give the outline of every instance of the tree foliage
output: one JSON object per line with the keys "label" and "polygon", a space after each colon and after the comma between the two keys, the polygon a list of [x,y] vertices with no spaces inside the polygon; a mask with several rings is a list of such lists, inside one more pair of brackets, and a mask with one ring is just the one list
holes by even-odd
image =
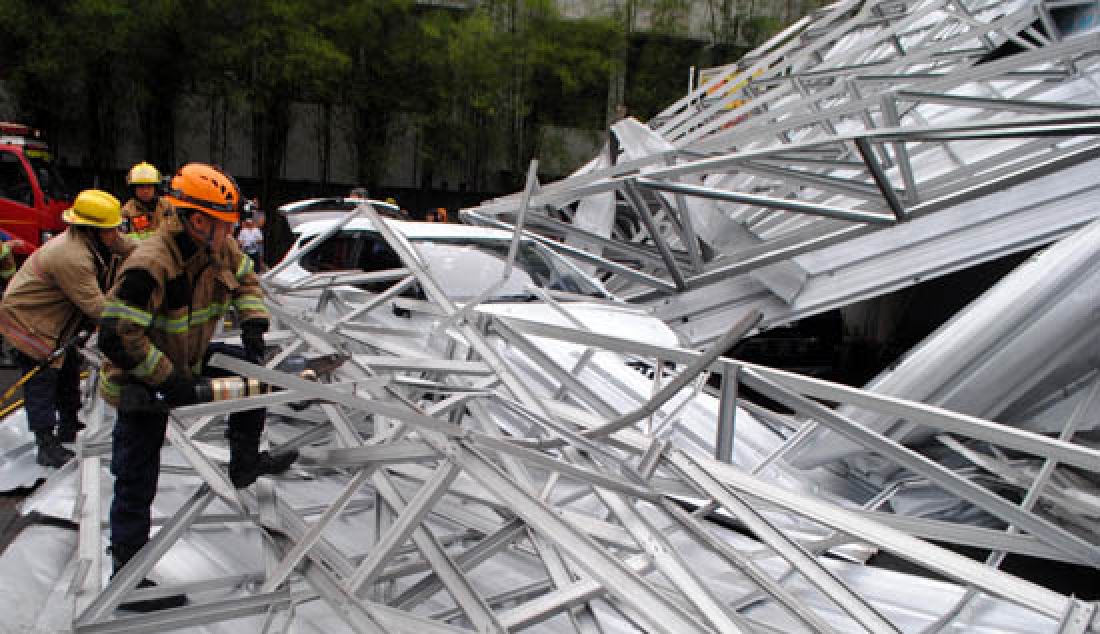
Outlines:
{"label": "tree foliage", "polygon": [[[625,77],[625,97],[634,115],[647,118],[685,91],[688,66],[728,61],[711,57],[729,52],[740,32],[778,26],[758,20],[740,27],[730,18],[738,13],[738,0],[708,0],[710,43],[680,39],[692,3],[688,0],[620,0],[589,9],[590,18],[563,17],[553,0],[483,0],[472,10],[453,10],[406,0],[143,0],[0,0],[0,73],[19,102],[23,119],[42,128],[57,142],[60,130],[83,130],[87,167],[101,174],[113,169],[121,142],[136,144],[146,158],[166,168],[179,160],[179,115],[188,96],[207,100],[210,106],[211,162],[225,162],[232,133],[228,112],[250,116],[254,171],[262,180],[261,197],[281,175],[295,103],[315,104],[323,111],[322,179],[327,179],[330,135],[345,136],[356,150],[358,182],[373,186],[383,177],[391,131],[398,125],[417,131],[416,154],[428,183],[434,171],[458,167],[470,189],[520,186],[529,160],[552,149],[538,146],[540,128],[549,125],[600,130],[623,92],[611,89]],[[137,120],[136,139],[121,139],[122,121]],[[645,34],[636,29],[642,15],[649,25]]]}

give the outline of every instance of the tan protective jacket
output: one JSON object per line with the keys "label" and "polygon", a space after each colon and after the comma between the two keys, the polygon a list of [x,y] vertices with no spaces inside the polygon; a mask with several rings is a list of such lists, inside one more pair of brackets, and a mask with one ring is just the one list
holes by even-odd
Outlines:
{"label": "tan protective jacket", "polygon": [[141,240],[151,237],[163,224],[172,229],[180,228],[174,209],[163,197],[157,197],[155,206],[152,210],[147,205],[136,198],[130,198],[122,208],[121,213],[126,226],[124,229],[130,237]]}
{"label": "tan protective jacket", "polygon": [[[142,242],[122,268],[102,314],[100,339],[101,349],[109,359],[102,372],[101,394],[108,403],[117,405],[121,386],[134,378],[153,386],[163,383],[174,371],[190,377],[198,372],[215,328],[231,306],[235,309],[240,320],[269,319],[262,292],[251,258],[242,253],[234,239],[228,238],[222,251],[212,255],[197,245],[183,229],[160,231]],[[140,298],[126,298],[126,277],[130,271],[143,271],[151,277],[152,289]]]}
{"label": "tan protective jacket", "polygon": [[106,258],[96,249],[89,236],[70,227],[44,244],[31,255],[9,283],[0,306],[0,330],[10,343],[26,355],[37,360],[45,360],[60,344],[69,340],[86,320],[95,323],[101,316],[105,302],[105,291],[111,287],[119,261],[137,248],[136,242],[121,235],[112,247],[110,257]]}

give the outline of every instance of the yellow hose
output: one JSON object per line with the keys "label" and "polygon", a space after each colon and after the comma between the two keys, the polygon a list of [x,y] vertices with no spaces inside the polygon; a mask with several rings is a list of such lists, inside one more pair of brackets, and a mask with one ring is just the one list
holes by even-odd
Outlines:
{"label": "yellow hose", "polygon": [[0,397],[0,402],[5,402],[14,395],[17,390],[38,372],[41,366],[39,365],[26,373]]}
{"label": "yellow hose", "polygon": [[23,399],[19,399],[4,408],[0,412],[0,420],[4,419],[13,411],[17,409],[23,405]]}

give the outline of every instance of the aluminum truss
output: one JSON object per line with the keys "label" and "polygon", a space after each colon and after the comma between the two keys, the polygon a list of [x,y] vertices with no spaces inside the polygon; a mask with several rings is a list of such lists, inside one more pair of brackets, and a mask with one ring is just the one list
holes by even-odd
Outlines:
{"label": "aluminum truss", "polygon": [[[946,628],[1017,632],[1100,631],[1094,606],[998,571],[998,555],[982,564],[924,540],[992,548],[1100,567],[1100,546],[1037,512],[1036,501],[1052,493],[1049,468],[1062,463],[1094,475],[1100,472],[1100,450],[1073,442],[1072,431],[1057,440],[929,406],[719,357],[714,349],[695,351],[594,333],[572,318],[567,304],[543,297],[563,317],[560,323],[529,321],[451,304],[409,244],[366,208],[428,299],[404,305],[438,320],[435,332],[370,334],[390,309],[383,301],[348,306],[332,300],[321,313],[272,304],[281,352],[268,366],[290,353],[349,353],[352,359],[322,383],[225,357],[213,363],[284,389],[268,396],[178,409],[172,415],[153,540],[108,584],[103,570],[106,427],[102,422],[80,446],[77,558],[67,579],[74,632],[246,629],[250,631],[459,632],[463,631],[890,632]],[[896,516],[885,510],[894,488],[842,500],[825,493],[823,472],[791,472],[781,460],[795,442],[817,427],[826,427],[894,462],[911,477],[941,488],[998,518],[1008,531]],[[967,447],[972,442],[1045,461],[1022,504],[1003,499],[974,472],[948,470],[821,404],[821,400],[902,418],[929,429],[984,467],[1001,468]],[[304,451],[297,474],[236,491],[225,476],[222,415],[267,404],[271,440]],[[146,616],[115,612],[120,601],[187,591],[191,605]],[[760,390],[807,418],[800,421],[754,409],[738,399],[737,384]],[[891,572],[861,563],[872,552],[890,553],[949,582]],[[753,325],[752,317],[733,327],[719,343],[726,345]],[[630,359],[652,361],[652,378],[626,368]],[[164,582],[156,589],[133,589],[151,571]],[[700,388],[709,375],[721,379],[717,398]],[[314,403],[302,411],[280,405],[294,400]]]}
{"label": "aluminum truss", "polygon": [[533,194],[493,200],[463,212],[467,221],[509,227],[523,202],[531,207],[524,226],[605,276],[611,289],[649,307],[696,346],[715,340],[729,322],[755,309],[764,312],[763,326],[791,321],[1055,240],[1095,218],[1100,120],[1100,33],[1062,33],[1060,12],[1090,10],[1088,5],[1022,1],[933,0],[926,2],[841,2],[819,11],[721,72],[643,126],[630,119],[612,126],[617,152],[597,158],[569,178],[539,187]]}

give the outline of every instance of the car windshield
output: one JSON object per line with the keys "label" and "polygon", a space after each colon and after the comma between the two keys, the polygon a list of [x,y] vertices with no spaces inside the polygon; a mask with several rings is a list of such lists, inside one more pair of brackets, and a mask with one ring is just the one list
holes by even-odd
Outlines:
{"label": "car windshield", "polygon": [[[436,280],[440,283],[450,298],[458,300],[474,298],[502,279],[507,265],[509,242],[497,240],[453,242],[437,240],[416,240],[414,242]],[[601,298],[605,294],[595,285],[559,258],[529,242],[521,242],[514,266],[508,278],[495,292],[493,299],[504,300],[530,298],[531,294],[525,287],[530,286]]]}
{"label": "car windshield", "polygon": [[[452,300],[465,301],[476,297],[501,280],[506,267],[509,245],[506,240],[450,239],[433,238],[412,240],[432,275]],[[489,301],[507,301],[533,299],[533,294],[525,287],[530,286],[594,297],[607,297],[601,288],[560,258],[531,242],[521,242],[513,269],[506,281],[498,287]],[[354,271],[377,271],[402,267],[400,260],[379,234],[368,231],[340,231],[301,259],[300,265],[309,272]],[[367,290],[380,291],[386,284],[363,285]],[[304,238],[303,245],[311,238]]]}
{"label": "car windshield", "polygon": [[48,153],[42,150],[33,150],[27,149],[25,154],[35,172],[42,190],[47,200],[65,200],[69,198],[67,189],[50,157]]}

